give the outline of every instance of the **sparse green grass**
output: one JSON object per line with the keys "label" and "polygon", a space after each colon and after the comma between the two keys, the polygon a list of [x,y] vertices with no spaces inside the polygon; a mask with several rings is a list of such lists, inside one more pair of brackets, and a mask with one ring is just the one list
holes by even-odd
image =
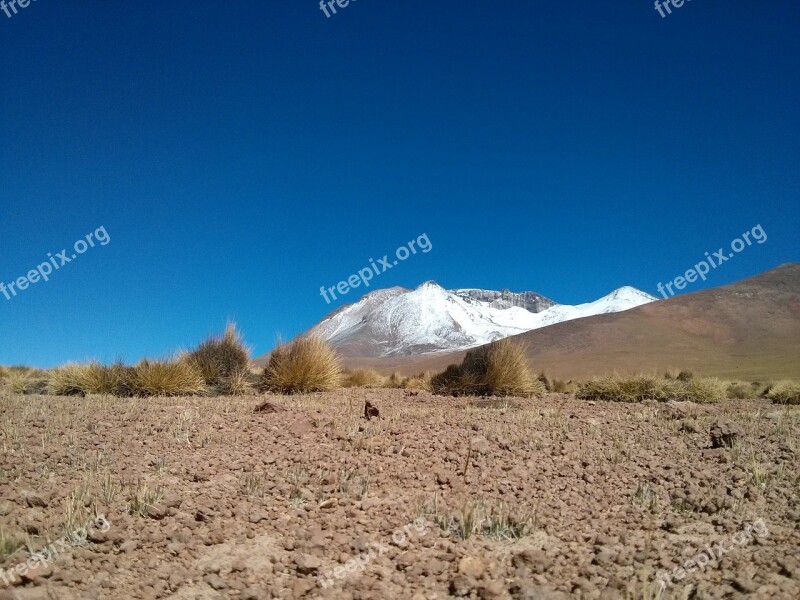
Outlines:
{"label": "sparse green grass", "polygon": [[245,495],[260,498],[264,496],[264,475],[253,470],[249,470],[242,473],[239,480],[240,488]]}
{"label": "sparse green grass", "polygon": [[149,487],[146,483],[142,483],[136,490],[132,492],[129,498],[129,514],[133,515],[137,515],[141,517],[148,517],[157,504],[161,500],[162,494],[160,489]]}
{"label": "sparse green grass", "polygon": [[433,377],[431,381],[431,388],[435,394],[457,396],[486,394],[504,396],[539,396],[545,393],[546,387],[531,371],[527,363],[524,347],[508,339],[504,339],[469,351],[460,365],[451,365],[443,372]]}
{"label": "sparse green grass", "polygon": [[25,539],[22,537],[14,535],[2,528],[0,528],[0,562],[16,553],[21,548],[25,546]]}
{"label": "sparse green grass", "polygon": [[507,505],[488,506],[481,500],[464,500],[459,510],[452,512],[436,510],[434,515],[429,513],[424,516],[431,516],[443,530],[462,540],[468,539],[474,535],[480,535],[506,541],[512,541],[523,537],[534,530],[537,522],[535,510],[511,510]]}
{"label": "sparse green grass", "polygon": [[645,482],[646,483],[641,483],[640,482],[634,495],[634,502],[646,510],[652,512],[658,508],[658,495],[653,489],[651,485]]}
{"label": "sparse green grass", "polygon": [[312,337],[302,337],[296,339],[287,345],[280,346],[273,351],[262,377],[262,387],[273,391],[290,394],[326,391],[334,388],[341,384],[342,373],[339,358],[330,346],[323,339]]}

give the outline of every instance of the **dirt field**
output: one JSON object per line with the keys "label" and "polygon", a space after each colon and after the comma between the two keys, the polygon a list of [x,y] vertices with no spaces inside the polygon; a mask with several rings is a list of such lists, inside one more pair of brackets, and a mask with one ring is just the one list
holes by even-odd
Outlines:
{"label": "dirt field", "polygon": [[[358,390],[294,397],[142,399],[25,397],[0,396],[0,537],[0,598],[416,598],[660,598],[800,597],[800,525],[798,449],[800,410],[756,400],[707,405],[632,405],[585,402],[557,393],[538,400],[449,399],[397,390]],[[50,540],[54,551],[22,568],[29,555],[22,542],[38,553]],[[365,398],[381,409],[379,421],[362,417]],[[658,572],[673,577],[659,597]],[[267,399],[278,412],[252,412]],[[712,448],[710,431],[716,426],[717,440],[723,447]],[[738,433],[732,447],[724,447],[727,433]],[[79,527],[105,516],[88,528],[85,542]]]}

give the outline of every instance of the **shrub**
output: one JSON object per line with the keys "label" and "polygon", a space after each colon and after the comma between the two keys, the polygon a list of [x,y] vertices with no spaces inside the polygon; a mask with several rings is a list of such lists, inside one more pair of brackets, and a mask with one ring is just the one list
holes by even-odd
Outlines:
{"label": "shrub", "polygon": [[250,349],[245,345],[241,336],[236,329],[236,325],[230,322],[222,336],[212,336],[203,342],[192,352],[187,357],[194,362],[201,372],[206,383],[212,385],[222,383],[224,379],[234,377],[240,381],[243,373],[247,371],[250,358]]}
{"label": "shrub", "polygon": [[725,392],[723,383],[714,378],[667,379],[645,374],[633,374],[625,375],[613,374],[613,375],[582,382],[578,385],[576,396],[581,399],[626,402],[660,401],[673,400],[701,402],[710,402],[724,397]]}
{"label": "shrub", "polygon": [[767,393],[767,397],[775,403],[795,405],[800,405],[800,383],[792,381],[785,380],[775,383]]}
{"label": "shrub", "polygon": [[624,376],[615,374],[610,376],[592,379],[579,384],[576,395],[579,399],[630,402],[641,402],[647,400],[662,400],[660,390],[664,389],[668,384],[662,382],[671,382],[675,380],[665,378],[660,380],[653,376],[638,374]]}
{"label": "shrub", "polygon": [[84,372],[87,367],[74,363],[69,363],[50,372],[48,379],[48,391],[52,394],[62,396],[85,395],[84,386],[85,381]]}
{"label": "shrub", "polygon": [[551,392],[555,390],[553,390],[553,382],[547,376],[544,372],[541,372],[538,377],[538,381],[539,381],[544,385],[547,392]]}
{"label": "shrub", "polygon": [[726,388],[726,397],[734,399],[745,399],[753,397],[757,395],[751,386],[747,384],[738,382],[730,382]]}
{"label": "shrub", "polygon": [[132,396],[131,383],[134,373],[134,368],[125,366],[120,361],[111,366],[105,366],[97,362],[91,362],[86,364],[70,363],[52,371],[48,375],[47,388],[50,394],[65,396],[93,394],[109,394],[122,397]]}
{"label": "shrub", "polygon": [[451,365],[443,372],[433,377],[430,383],[433,393],[453,396],[489,394],[503,396],[513,395],[520,396],[542,395],[546,390],[544,384],[533,375],[527,364],[524,347],[507,339],[504,339],[476,349],[468,351],[460,365]]}
{"label": "shrub", "polygon": [[677,389],[678,400],[691,401],[699,403],[710,403],[726,397],[725,383],[716,378],[696,378],[692,377],[688,380],[680,380],[684,384]]}
{"label": "shrub", "polygon": [[568,393],[573,391],[573,387],[570,382],[566,382],[562,380],[554,379],[553,378],[551,391],[558,393]]}
{"label": "shrub", "polygon": [[28,371],[10,371],[7,377],[7,381],[10,388],[13,393],[22,395],[28,392],[33,383],[33,379]]}
{"label": "shrub", "polygon": [[229,376],[224,378],[217,387],[217,391],[222,394],[237,396],[242,396],[247,394],[253,389],[253,385],[251,381],[251,374],[249,370],[241,370],[235,372]]}
{"label": "shrub", "polygon": [[360,368],[348,369],[344,370],[343,375],[342,386],[346,388],[363,387],[381,387],[384,383],[386,379],[373,369]]}
{"label": "shrub", "polygon": [[205,381],[200,369],[191,361],[183,357],[177,360],[152,361],[145,359],[133,368],[133,375],[130,384],[134,394],[140,396],[169,396],[196,395],[204,393],[206,389]]}
{"label": "shrub", "polygon": [[286,345],[280,346],[272,352],[269,362],[263,371],[262,386],[267,389],[283,393],[304,393],[330,390],[340,384],[342,373],[339,358],[326,341],[316,337],[300,337]]}
{"label": "shrub", "polygon": [[430,371],[426,371],[417,375],[406,378],[402,381],[401,387],[405,389],[419,390],[428,391],[428,392],[432,391],[431,383],[434,373]]}
{"label": "shrub", "polygon": [[385,387],[390,388],[402,388],[405,380],[398,372],[393,372],[386,382]]}

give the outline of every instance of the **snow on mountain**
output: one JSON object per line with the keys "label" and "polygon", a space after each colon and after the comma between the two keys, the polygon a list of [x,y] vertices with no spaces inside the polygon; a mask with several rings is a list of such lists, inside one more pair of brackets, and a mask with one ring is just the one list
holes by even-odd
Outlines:
{"label": "snow on mountain", "polygon": [[327,340],[343,354],[353,356],[376,356],[403,355],[460,350],[482,345],[503,338],[568,320],[606,313],[620,312],[657,299],[627,285],[594,302],[572,306],[556,304],[550,300],[533,292],[514,293],[471,289],[447,290],[430,280],[413,290],[397,287],[371,292],[355,303],[341,307],[307,332]]}

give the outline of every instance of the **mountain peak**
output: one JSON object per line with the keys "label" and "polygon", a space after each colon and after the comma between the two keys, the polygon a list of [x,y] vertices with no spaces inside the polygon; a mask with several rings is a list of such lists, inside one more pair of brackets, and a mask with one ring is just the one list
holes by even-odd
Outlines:
{"label": "mountain peak", "polygon": [[590,303],[573,306],[559,305],[535,292],[517,292],[474,289],[446,290],[433,280],[428,280],[413,290],[398,287],[373,291],[354,304],[342,306],[311,329],[309,333],[326,339],[345,356],[373,356],[406,355],[463,350],[560,322],[599,314],[623,311],[652,301],[652,297],[627,286],[614,291],[610,295]]}

